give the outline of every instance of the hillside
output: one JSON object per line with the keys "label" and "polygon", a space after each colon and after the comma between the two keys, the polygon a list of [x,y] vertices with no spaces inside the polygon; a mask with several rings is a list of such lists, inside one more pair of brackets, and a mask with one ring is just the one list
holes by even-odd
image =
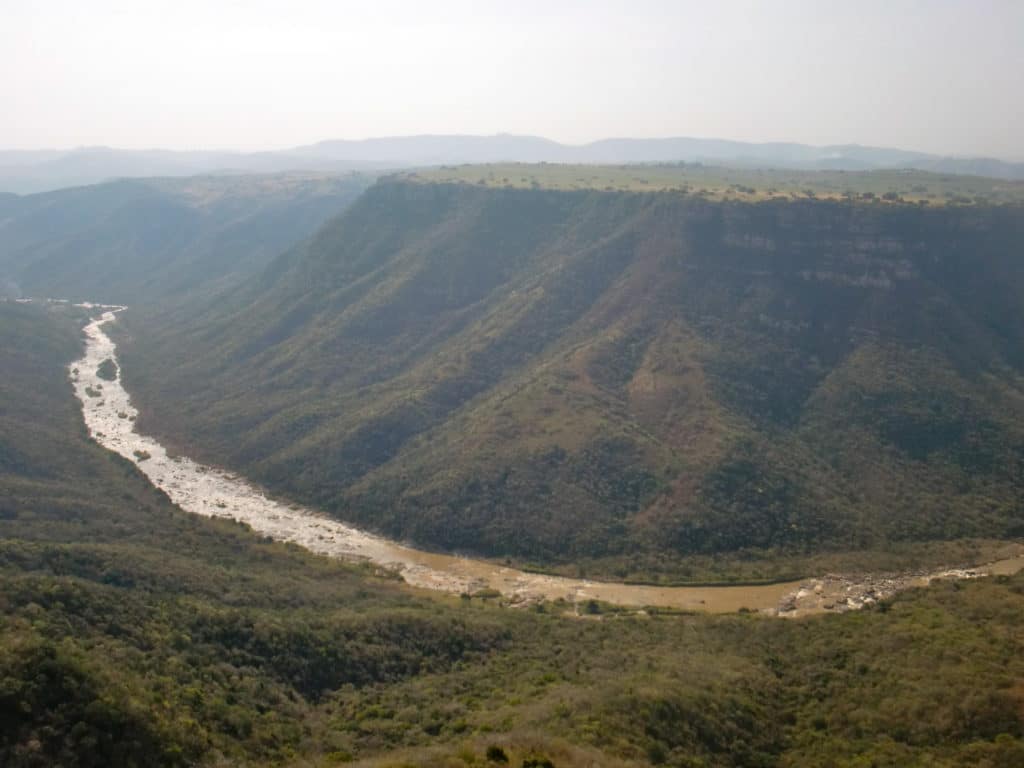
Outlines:
{"label": "hillside", "polygon": [[0,763],[11,768],[232,765],[495,766],[766,766],[892,764],[1014,766],[1024,760],[1022,709],[1024,576],[939,585],[905,594],[863,612],[790,622],[747,615],[708,617],[651,611],[645,618],[616,615],[606,605],[585,606],[590,620],[568,619],[557,602],[526,613],[467,598],[427,598],[379,574],[269,542],[234,524],[185,515],[147,484],[136,468],[86,438],[64,365],[78,354],[78,311],[62,306],[48,311],[0,302],[0,585]]}
{"label": "hillside", "polygon": [[755,551],[763,555],[886,548],[898,542],[1024,535],[1024,353],[1024,214],[1019,206],[943,206],[815,200],[713,201],[685,194],[497,188],[398,180],[378,183],[299,251],[277,259],[263,275],[206,311],[125,316],[124,374],[144,413],[144,426],[203,458],[241,470],[276,490],[330,510],[341,518],[425,545],[552,565],[584,564],[619,577],[686,574],[679,557]]}
{"label": "hillside", "polygon": [[296,175],[127,180],[36,195],[0,197],[0,292],[127,304],[161,300],[197,291],[210,295],[262,270],[275,255],[312,233],[351,202],[370,182],[369,176],[336,176]]}

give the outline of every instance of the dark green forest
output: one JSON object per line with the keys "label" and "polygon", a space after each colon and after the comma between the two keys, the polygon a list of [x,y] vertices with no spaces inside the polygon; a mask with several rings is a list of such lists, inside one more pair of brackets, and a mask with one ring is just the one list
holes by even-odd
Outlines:
{"label": "dark green forest", "polygon": [[589,619],[568,618],[558,603],[520,612],[487,600],[417,594],[383,572],[327,560],[260,538],[240,525],[190,516],[173,507],[132,465],[93,443],[84,431],[65,367],[79,352],[80,310],[0,304],[0,701],[0,765],[15,767],[242,765],[590,766],[1019,766],[1024,758],[1024,576],[939,585],[906,593],[859,613],[786,621],[746,614],[718,617],[658,612],[627,616],[597,604]]}
{"label": "dark green forest", "polygon": [[886,553],[920,544],[1024,535],[1024,258],[1024,212],[1018,204],[924,205],[899,199],[708,199],[695,193],[523,188],[393,179],[381,181],[305,243],[214,304],[125,313],[119,332],[127,383],[142,410],[141,427],[199,458],[228,464],[280,492],[364,526],[426,546],[512,559],[517,564],[626,579],[722,578],[721,562],[751,578],[778,577],[820,553]]}

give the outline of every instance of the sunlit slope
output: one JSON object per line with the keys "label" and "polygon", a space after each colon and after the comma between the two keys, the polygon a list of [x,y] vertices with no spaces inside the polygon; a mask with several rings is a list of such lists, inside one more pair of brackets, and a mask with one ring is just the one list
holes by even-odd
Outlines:
{"label": "sunlit slope", "polygon": [[873,547],[888,541],[1017,535],[1024,531],[1024,386],[1019,372],[1024,361],[1024,216],[1020,208],[819,201],[713,202],[683,194],[476,188],[466,185],[395,181],[379,183],[300,251],[281,258],[231,299],[193,315],[127,316],[126,376],[145,409],[144,427],[353,521],[428,545],[553,562],[595,557],[728,552],[746,548],[795,551]]}

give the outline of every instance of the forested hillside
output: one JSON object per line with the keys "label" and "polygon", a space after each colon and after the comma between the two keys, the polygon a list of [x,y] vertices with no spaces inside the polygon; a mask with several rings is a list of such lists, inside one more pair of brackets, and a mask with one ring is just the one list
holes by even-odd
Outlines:
{"label": "forested hillside", "polygon": [[646,616],[618,615],[607,606],[586,606],[590,621],[565,617],[567,605],[551,604],[523,613],[476,599],[417,595],[388,577],[266,541],[235,524],[184,515],[146,482],[135,468],[86,437],[64,365],[79,352],[76,309],[50,310],[0,303],[0,636],[0,764],[14,768],[227,765],[331,766],[336,764],[451,766],[636,766],[979,765],[1008,768],[1023,762],[1024,576],[935,585],[859,613],[790,621],[747,615],[710,617],[649,611]]}
{"label": "forested hillside", "polygon": [[186,294],[210,296],[262,270],[273,257],[312,233],[356,198],[371,180],[361,175],[336,176],[295,174],[271,176],[218,176],[171,179],[125,180],[22,197],[0,196],[0,294],[47,296],[97,302],[131,304],[161,300]]}
{"label": "forested hillside", "polygon": [[226,463],[277,489],[360,524],[426,545],[554,564],[588,560],[621,576],[648,574],[676,556],[758,550],[761,554],[864,549],[911,541],[1024,534],[1024,258],[1024,212],[1018,205],[923,205],[881,200],[707,200],[696,194],[504,188],[395,180],[380,182],[300,249],[276,260],[262,275],[214,306],[185,313],[127,313],[123,370],[144,412],[143,426],[211,461]]}

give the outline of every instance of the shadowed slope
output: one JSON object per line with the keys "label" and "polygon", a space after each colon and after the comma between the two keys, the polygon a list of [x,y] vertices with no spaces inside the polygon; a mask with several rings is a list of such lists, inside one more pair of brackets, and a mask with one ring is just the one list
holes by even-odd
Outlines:
{"label": "shadowed slope", "polygon": [[27,295],[130,304],[159,301],[199,292],[208,297],[261,271],[275,255],[311,234],[355,199],[371,180],[357,175],[340,177],[296,174],[269,176],[126,180],[29,196],[0,199],[0,291],[7,282]]}

